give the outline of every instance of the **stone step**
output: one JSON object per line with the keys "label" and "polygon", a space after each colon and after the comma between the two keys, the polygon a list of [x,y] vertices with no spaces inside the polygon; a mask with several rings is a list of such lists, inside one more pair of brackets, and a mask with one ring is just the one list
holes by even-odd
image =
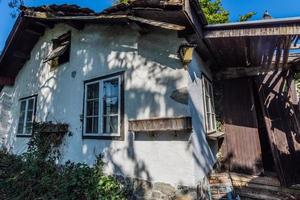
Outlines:
{"label": "stone step", "polygon": [[235,188],[235,192],[243,199],[243,197],[246,198],[250,198],[254,200],[289,200],[296,199],[298,198],[287,194],[285,194],[267,190],[256,189],[250,188]]}
{"label": "stone step", "polygon": [[209,179],[210,186],[212,198],[214,200],[227,200],[228,191],[229,192],[231,193],[231,196],[233,192],[231,180],[228,173],[221,173],[215,174],[216,173],[212,174],[211,175]]}

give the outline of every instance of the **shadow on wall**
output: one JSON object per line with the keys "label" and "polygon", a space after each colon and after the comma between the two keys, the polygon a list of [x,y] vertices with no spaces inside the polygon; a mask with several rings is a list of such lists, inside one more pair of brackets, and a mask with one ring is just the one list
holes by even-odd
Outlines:
{"label": "shadow on wall", "polygon": [[[176,55],[180,41],[176,44],[172,38],[177,38],[176,32],[172,35],[168,33],[140,35],[127,30],[128,34],[124,34],[124,27],[114,27],[115,30],[112,35],[111,29],[103,30],[101,37],[86,33],[87,27],[82,31],[72,30],[72,46],[70,62],[61,66],[57,70],[50,72],[50,65],[42,63],[42,58],[48,54],[50,47],[50,43],[43,44],[37,43],[43,47],[35,52],[34,60],[27,63],[27,67],[20,72],[14,91],[13,98],[23,95],[21,84],[26,83],[27,93],[38,93],[38,120],[69,123],[74,136],[68,137],[63,148],[63,154],[79,156],[78,159],[94,157],[87,152],[101,153],[105,150],[107,162],[113,165],[113,173],[118,174],[127,174],[120,163],[115,160],[115,154],[126,152],[124,159],[129,159],[133,164],[135,177],[145,177],[149,181],[153,180],[144,159],[137,156],[134,141],[171,141],[175,140],[186,141],[186,151],[192,151],[197,166],[207,172],[211,164],[207,160],[213,160],[203,132],[203,116],[198,113],[194,121],[197,125],[197,134],[194,133],[176,137],[169,134],[153,138],[139,133],[135,139],[133,133],[128,133],[125,137],[125,144],[118,147],[112,144],[118,141],[105,141],[97,140],[94,146],[84,146],[81,136],[82,130],[82,125],[79,118],[82,112],[83,98],[83,80],[90,78],[99,74],[107,74],[126,69],[125,80],[125,119],[144,117],[155,117],[185,115],[189,113],[188,106],[177,103],[169,97],[174,90],[180,87],[185,83],[184,76],[189,74],[175,73],[169,73],[182,69],[182,65]],[[10,133],[15,132],[18,119],[13,118]],[[192,105],[193,112],[200,112],[196,106]],[[30,72],[24,71],[31,67]],[[12,116],[19,116],[16,112]],[[64,27],[57,30],[65,30]],[[76,146],[81,148],[70,148]],[[53,28],[52,33],[57,29]],[[32,80],[28,81],[29,76]],[[50,41],[51,37],[46,39]]]}
{"label": "shadow on wall", "polygon": [[263,103],[263,108],[270,123],[266,122],[266,126],[269,132],[269,134],[273,136],[270,142],[273,150],[278,169],[279,176],[283,185],[289,185],[292,183],[300,183],[300,123],[296,113],[300,111],[295,109],[297,102],[293,102],[292,99],[293,76],[293,72],[286,70],[275,71],[264,76],[257,78],[258,85],[261,84],[259,91],[260,98]]}

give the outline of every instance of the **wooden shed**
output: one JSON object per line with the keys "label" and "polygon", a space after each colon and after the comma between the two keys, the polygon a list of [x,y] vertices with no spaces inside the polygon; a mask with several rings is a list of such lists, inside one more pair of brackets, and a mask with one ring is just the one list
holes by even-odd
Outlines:
{"label": "wooden shed", "polygon": [[274,19],[219,25],[209,25],[205,27],[204,39],[212,54],[215,62],[212,66],[217,84],[221,85],[222,95],[222,106],[221,115],[225,129],[225,140],[222,147],[222,153],[224,157],[225,165],[230,171],[241,172],[258,175],[267,174],[271,172],[276,173],[282,185],[287,186],[300,183],[300,135],[298,99],[296,93],[294,81],[294,76],[299,68],[299,52],[300,18]]}

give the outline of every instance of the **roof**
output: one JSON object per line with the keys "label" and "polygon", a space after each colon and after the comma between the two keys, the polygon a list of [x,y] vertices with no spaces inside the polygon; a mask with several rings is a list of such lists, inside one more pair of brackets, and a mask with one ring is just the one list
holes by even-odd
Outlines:
{"label": "roof", "polygon": [[[150,26],[177,31],[186,34],[190,34],[195,32],[196,23],[206,23],[200,11],[199,4],[195,3],[198,0],[137,0],[128,4],[117,4],[101,12],[97,13],[88,8],[82,8],[76,5],[53,5],[34,7],[27,7],[21,6],[20,13],[8,38],[4,49],[0,58],[0,85],[13,84],[15,78],[20,70],[29,59],[31,51],[39,39],[48,28],[52,29],[56,23],[65,23],[77,29],[82,29],[85,24],[93,23],[110,24],[108,25],[134,23],[139,26],[146,27]],[[7,80],[12,80],[8,84]]]}
{"label": "roof", "polygon": [[237,78],[243,76],[252,76],[266,73],[271,70],[293,68],[299,65],[300,53],[299,35],[300,33],[300,17],[296,17],[294,18],[270,19],[245,22],[230,23],[224,24],[210,25],[204,26],[204,39],[211,52],[214,56],[215,66],[212,67],[217,79],[230,78]]}

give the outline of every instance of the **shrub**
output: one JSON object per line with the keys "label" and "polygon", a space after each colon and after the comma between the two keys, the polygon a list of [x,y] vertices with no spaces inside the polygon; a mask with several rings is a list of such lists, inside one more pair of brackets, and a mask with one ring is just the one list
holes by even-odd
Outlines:
{"label": "shrub", "polygon": [[[62,200],[91,200],[98,199],[105,200],[126,199],[126,187],[122,184],[113,176],[108,176],[103,173],[103,165],[102,156],[98,156],[95,165],[91,167],[85,164],[79,163],[74,163],[69,161],[63,165],[55,164],[60,155],[59,148],[64,135],[55,135],[55,133],[44,133],[39,131],[35,131],[29,143],[29,148],[27,152],[22,155],[13,155],[5,151],[0,151],[0,195],[2,199],[30,200],[34,199],[45,200],[57,199]],[[35,125],[35,130],[39,130]]]}

